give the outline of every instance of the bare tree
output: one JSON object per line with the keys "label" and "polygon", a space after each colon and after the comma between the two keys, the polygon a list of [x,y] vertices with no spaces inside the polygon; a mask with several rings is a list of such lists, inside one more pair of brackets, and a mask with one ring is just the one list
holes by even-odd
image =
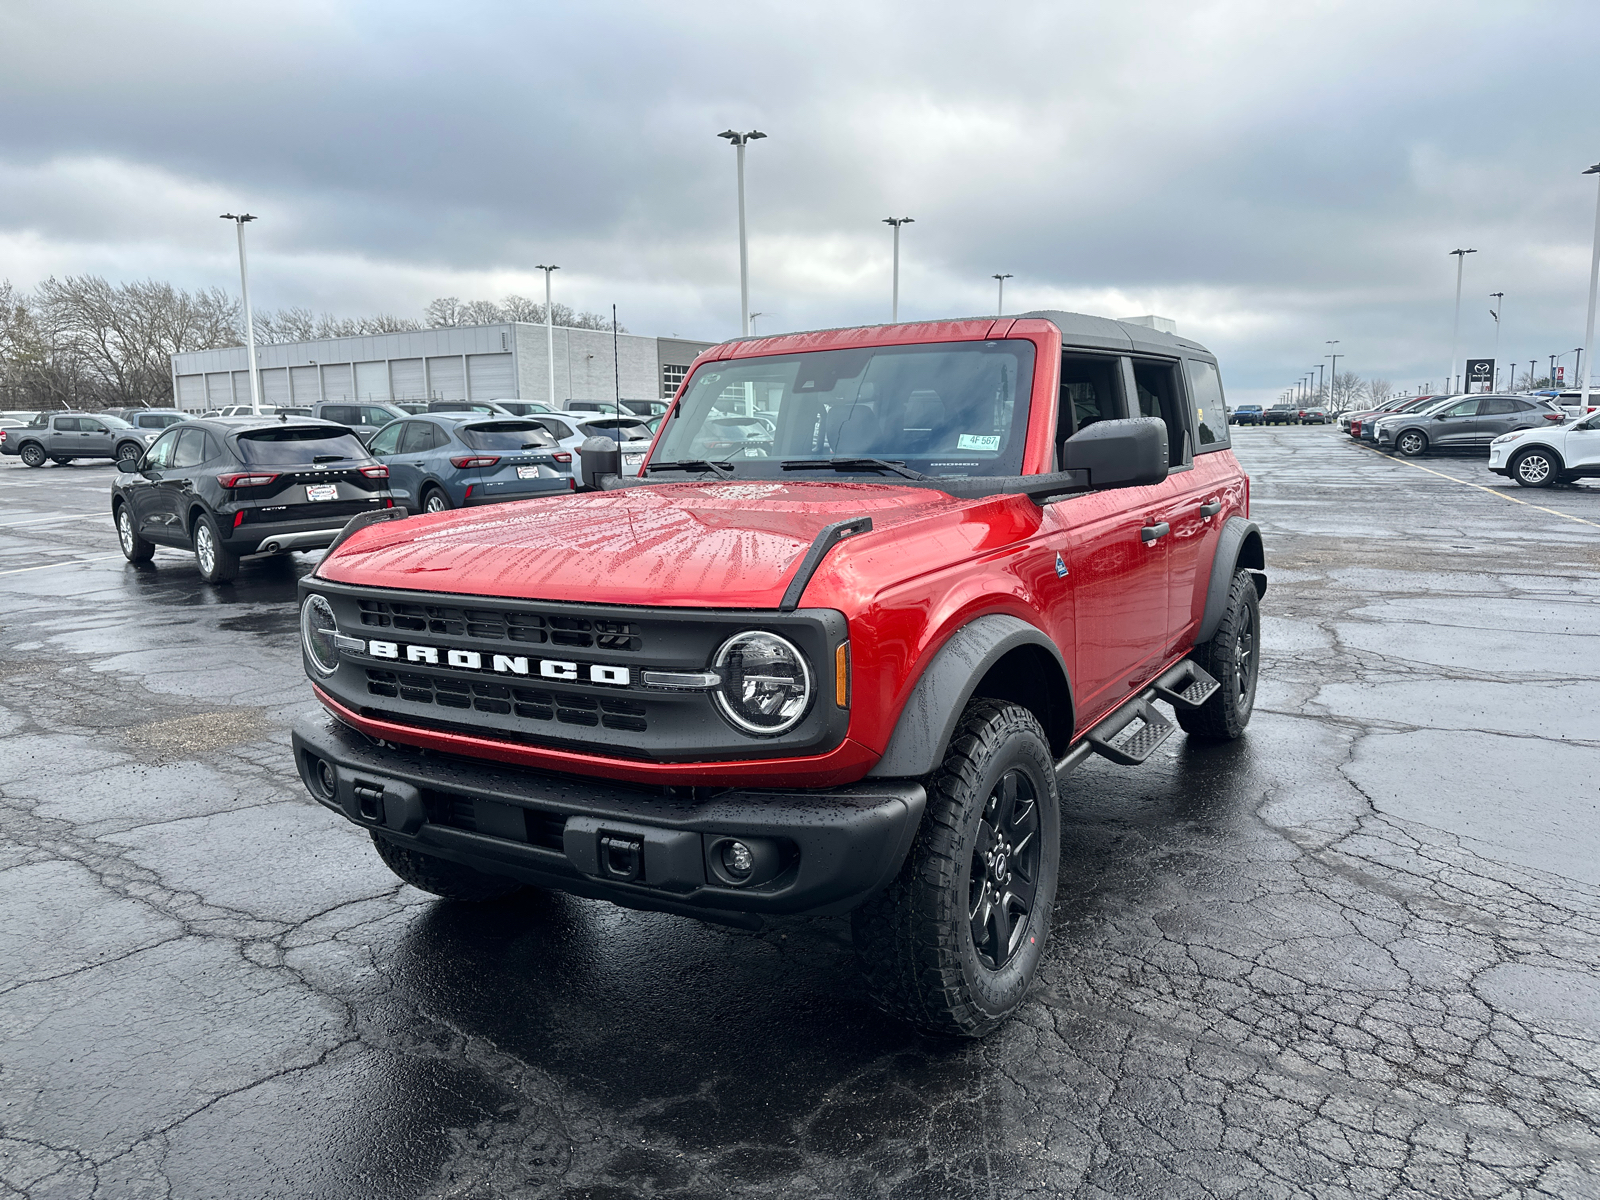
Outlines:
{"label": "bare tree", "polygon": [[500,323],[505,320],[501,307],[491,301],[475,300],[462,305],[459,311],[457,323],[461,325],[483,325]]}
{"label": "bare tree", "polygon": [[1380,404],[1387,400],[1393,392],[1393,384],[1388,380],[1380,377],[1374,376],[1365,383],[1365,400],[1368,405],[1375,405]]}
{"label": "bare tree", "polygon": [[424,311],[424,320],[428,328],[444,328],[457,326],[462,323],[460,319],[461,301],[456,296],[438,298],[428,304]]}
{"label": "bare tree", "polygon": [[[509,295],[503,304],[486,301],[463,302],[454,296],[435,299],[425,308],[425,320],[429,329],[475,324],[490,324],[505,321],[520,321],[541,324],[545,322],[545,306],[525,297]],[[610,316],[591,312],[578,312],[559,302],[552,305],[554,325],[572,328],[608,331],[612,328]],[[618,326],[618,332],[627,332],[626,327]]]}
{"label": "bare tree", "polygon": [[544,306],[526,297],[516,294],[506,296],[500,307],[504,320],[513,322],[544,323]]}

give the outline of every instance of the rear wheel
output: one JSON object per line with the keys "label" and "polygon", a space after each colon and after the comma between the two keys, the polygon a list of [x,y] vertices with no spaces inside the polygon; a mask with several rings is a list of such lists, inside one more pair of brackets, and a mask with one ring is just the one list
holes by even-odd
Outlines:
{"label": "rear wheel", "polygon": [[1429,444],[1426,435],[1417,430],[1405,430],[1396,438],[1396,447],[1402,455],[1409,457],[1419,456],[1425,452]]}
{"label": "rear wheel", "polygon": [[72,456],[56,456],[51,460],[59,466],[66,466],[75,460]]}
{"label": "rear wheel", "polygon": [[408,849],[373,831],[371,838],[380,856],[393,873],[405,882],[419,889],[447,899],[472,902],[488,901],[509,895],[521,889],[522,885],[515,880],[478,871],[470,867]]}
{"label": "rear wheel", "polygon": [[1175,709],[1179,725],[1188,735],[1217,740],[1231,740],[1240,737],[1252,714],[1259,672],[1259,598],[1252,575],[1244,570],[1235,573],[1222,617],[1212,638],[1192,652],[1191,658],[1218,681],[1221,688],[1199,709]]}
{"label": "rear wheel", "polygon": [[232,581],[239,572],[239,556],[226,548],[214,518],[208,513],[202,513],[194,524],[193,539],[198,568],[202,579],[209,583],[224,583]]}
{"label": "rear wheel", "polygon": [[148,562],[152,558],[155,546],[139,535],[130,510],[125,502],[117,508],[115,519],[120,545],[127,560],[134,563]]}
{"label": "rear wheel", "polygon": [[453,505],[448,495],[441,489],[437,487],[430,487],[424,491],[422,498],[423,511],[427,513],[434,513],[450,510]]}
{"label": "rear wheel", "polygon": [[941,766],[928,780],[928,806],[907,860],[890,888],[857,909],[852,918],[853,942],[872,997],[883,1010],[933,1034],[973,1037],[989,1033],[1020,1006],[1033,979],[1049,932],[1059,864],[1059,809],[1053,760],[1043,731],[1031,713],[1016,705],[978,698],[966,708]]}
{"label": "rear wheel", "polygon": [[40,468],[45,464],[47,457],[42,447],[37,443],[28,443],[23,446],[19,453],[24,464],[31,468]]}
{"label": "rear wheel", "polygon": [[1512,476],[1520,486],[1531,488],[1549,487],[1560,479],[1560,465],[1553,453],[1537,446],[1520,454],[1511,463]]}

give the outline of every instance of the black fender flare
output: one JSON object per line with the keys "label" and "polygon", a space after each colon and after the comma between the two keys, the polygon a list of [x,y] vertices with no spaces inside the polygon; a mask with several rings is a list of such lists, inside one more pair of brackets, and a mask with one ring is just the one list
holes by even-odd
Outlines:
{"label": "black fender flare", "polygon": [[1254,522],[1239,516],[1232,516],[1224,523],[1214,556],[1202,618],[1194,640],[1198,646],[1211,639],[1222,617],[1233,578],[1241,567],[1250,570],[1259,599],[1264,597],[1267,589],[1262,544],[1259,528]]}
{"label": "black fender flare", "polygon": [[962,712],[984,676],[1004,655],[1024,645],[1039,646],[1055,660],[1067,682],[1070,708],[1070,675],[1058,647],[1043,631],[1016,616],[992,613],[980,616],[957,630],[933,656],[903,707],[883,756],[868,773],[868,777],[914,778],[928,774],[939,766]]}

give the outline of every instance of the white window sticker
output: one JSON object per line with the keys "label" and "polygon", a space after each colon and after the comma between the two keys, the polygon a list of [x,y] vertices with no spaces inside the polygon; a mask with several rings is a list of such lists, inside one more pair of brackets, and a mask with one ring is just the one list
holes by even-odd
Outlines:
{"label": "white window sticker", "polygon": [[976,450],[997,451],[1000,446],[1000,437],[996,435],[985,435],[961,434],[958,438],[958,450]]}

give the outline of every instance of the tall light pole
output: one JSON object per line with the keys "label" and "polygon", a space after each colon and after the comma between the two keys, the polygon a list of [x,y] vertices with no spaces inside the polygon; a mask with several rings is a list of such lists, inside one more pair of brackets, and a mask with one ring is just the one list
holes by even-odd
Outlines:
{"label": "tall light pole", "polygon": [[747,245],[745,206],[745,149],[749,141],[762,139],[768,136],[759,131],[737,132],[729,129],[716,136],[728,139],[737,150],[737,173],[741,304],[741,336],[749,336],[750,331]]}
{"label": "tall light pole", "polygon": [[1453,394],[1454,382],[1457,374],[1459,321],[1462,281],[1465,255],[1476,252],[1476,249],[1456,249],[1449,252],[1458,258],[1458,272],[1452,340],[1450,371],[1446,381],[1446,391]]}
{"label": "tall light pole", "polygon": [[[1496,365],[1495,369],[1498,373],[1499,365],[1499,356],[1498,349],[1501,331],[1501,317],[1503,310],[1503,292],[1490,293],[1490,298],[1495,301],[1495,307],[1491,309],[1491,314],[1496,322],[1495,329],[1494,358]],[[1508,381],[1507,391],[1514,391],[1514,378]]]}
{"label": "tall light pole", "polygon": [[1325,366],[1325,362],[1319,362],[1315,368],[1317,384],[1316,382],[1317,395],[1321,397],[1323,390],[1323,373]]}
{"label": "tall light pole", "polygon": [[259,375],[258,375],[252,311],[248,292],[247,263],[244,225],[258,218],[248,213],[236,214],[221,214],[219,218],[234,221],[236,225],[241,279],[241,290],[246,329],[247,361],[250,382],[252,415],[261,416]]}
{"label": "tall light pole", "polygon": [[899,256],[900,229],[903,224],[914,223],[914,219],[908,217],[883,219],[883,223],[890,224],[893,228],[893,259],[892,310],[891,323],[898,323]]}
{"label": "tall light pole", "polygon": [[756,336],[756,319],[767,314],[760,312],[753,312],[749,314],[750,326],[750,332],[752,336]]}
{"label": "tall light pole", "polygon": [[[1587,353],[1592,351],[1596,309],[1597,284],[1600,284],[1600,197],[1597,197],[1596,221],[1591,263],[1591,272],[1585,332],[1584,348]],[[1582,375],[1581,382],[1580,412],[1588,412],[1590,389],[1587,375]],[[1583,174],[1600,175],[1600,162],[1585,170]]]}
{"label": "tall light pole", "polygon": [[[1329,374],[1329,393],[1327,401],[1330,408],[1334,407],[1334,389],[1337,384],[1337,359],[1344,355],[1333,353],[1329,356],[1332,361]],[[1324,342],[1332,346],[1340,343],[1338,339]]]}
{"label": "tall light pole", "polygon": [[997,273],[992,276],[998,282],[997,313],[997,317],[1003,316],[1003,301],[1004,281],[1012,277],[1010,273],[1002,274]]}
{"label": "tall light pole", "polygon": [[540,264],[535,266],[546,273],[546,307],[548,382],[548,405],[553,411],[556,407],[556,391],[553,346],[553,332],[552,273],[561,267],[554,265],[546,265]]}

